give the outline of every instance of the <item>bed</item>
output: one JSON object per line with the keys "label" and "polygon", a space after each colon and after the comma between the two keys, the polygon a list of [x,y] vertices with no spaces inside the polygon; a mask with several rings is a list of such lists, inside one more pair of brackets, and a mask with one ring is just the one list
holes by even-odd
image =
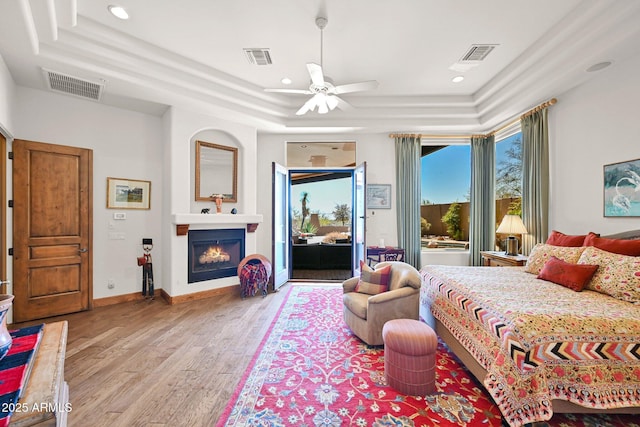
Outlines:
{"label": "bed", "polygon": [[[613,254],[596,247],[575,247],[571,249],[542,244],[532,250],[527,267],[500,267],[425,266],[421,269],[422,283],[420,299],[420,315],[488,390],[508,423],[514,427],[551,418],[554,412],[597,412],[640,413],[640,256]],[[536,263],[543,269],[550,256],[556,257],[571,264],[601,264],[585,289],[580,292],[547,280],[538,279],[535,271]],[[640,239],[640,230],[599,239]],[[625,283],[625,292],[619,293],[612,285],[612,279]],[[611,274],[612,269],[625,267],[627,276]],[[562,258],[571,251],[573,257]],[[599,283],[606,283],[601,289]]]}

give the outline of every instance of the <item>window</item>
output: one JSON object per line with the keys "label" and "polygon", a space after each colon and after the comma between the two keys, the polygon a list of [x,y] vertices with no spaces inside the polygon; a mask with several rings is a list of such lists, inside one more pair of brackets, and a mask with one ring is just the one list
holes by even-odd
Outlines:
{"label": "window", "polygon": [[[522,212],[522,134],[518,127],[516,133],[512,133],[508,136],[504,137],[500,140],[496,139],[496,177],[495,188],[496,210],[496,229],[506,214],[518,215],[521,216]],[[503,240],[507,236],[497,236],[496,245],[499,250],[505,250]]]}
{"label": "window", "polygon": [[422,193],[421,214],[422,219],[421,234],[422,247],[428,249],[444,248],[449,249],[468,249],[469,218],[470,176],[470,144],[464,144],[429,146],[423,146],[423,154],[421,164],[421,189]]}
{"label": "window", "polygon": [[[423,249],[437,248],[456,249],[468,249],[470,198],[470,146],[467,140],[456,140],[456,144],[444,145],[426,145],[422,147],[421,215],[422,219],[421,238]],[[495,193],[496,207],[496,229],[506,213],[521,215],[522,177],[522,134],[518,123],[496,135],[495,163],[496,171]],[[502,250],[502,243],[498,237],[495,244]]]}

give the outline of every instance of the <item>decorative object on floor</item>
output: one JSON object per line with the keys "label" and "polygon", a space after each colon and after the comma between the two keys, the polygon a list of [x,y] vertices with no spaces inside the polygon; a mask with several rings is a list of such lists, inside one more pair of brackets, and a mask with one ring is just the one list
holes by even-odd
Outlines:
{"label": "decorative object on floor", "polygon": [[143,268],[142,285],[142,295],[151,299],[154,299],[154,283],[151,251],[153,247],[152,238],[142,238],[142,245],[144,253],[143,256],[137,258],[137,264]]}
{"label": "decorative object on floor", "polygon": [[150,199],[151,181],[116,178],[107,177],[107,208],[116,209],[135,209],[150,210]]}
{"label": "decorative object on floor", "polygon": [[243,299],[248,296],[253,296],[260,290],[264,298],[267,294],[267,289],[272,270],[272,266],[269,260],[261,254],[251,254],[242,259],[237,268],[238,274],[240,281],[241,296]]}
{"label": "decorative object on floor", "polygon": [[640,159],[611,164],[604,165],[604,217],[640,217]]}
{"label": "decorative object on floor", "polygon": [[[436,358],[436,393],[427,397],[401,395],[387,385],[384,378],[384,350],[380,347],[368,347],[352,334],[342,321],[340,306],[341,290],[334,287],[293,286],[227,407],[218,421],[217,427],[245,427],[258,425],[285,426],[400,426],[502,426],[502,417],[488,394],[443,344],[439,342]],[[605,425],[610,427],[637,426],[634,416],[566,415],[559,414],[547,423],[548,427]]]}
{"label": "decorative object on floor", "polygon": [[384,370],[385,378],[389,386],[406,395],[423,396],[432,394],[435,389],[435,380],[436,350],[438,343],[437,335],[427,324],[418,320],[408,319],[394,319],[385,323],[382,333],[384,342]]}
{"label": "decorative object on floor", "polygon": [[9,350],[12,344],[12,338],[7,328],[6,321],[7,314],[12,305],[12,302],[15,296],[6,294],[2,294],[0,297],[0,360],[3,359]]}
{"label": "decorative object on floor", "polygon": [[7,354],[0,362],[0,427],[9,425],[10,418],[16,407],[18,401],[27,382],[31,368],[31,361],[40,342],[44,325],[38,325],[10,331],[11,336],[13,343]]}
{"label": "decorative object on floor", "polygon": [[504,217],[496,232],[500,234],[509,234],[505,246],[506,248],[505,255],[517,255],[519,250],[519,244],[515,234],[524,234],[528,233],[520,216],[507,214]]}

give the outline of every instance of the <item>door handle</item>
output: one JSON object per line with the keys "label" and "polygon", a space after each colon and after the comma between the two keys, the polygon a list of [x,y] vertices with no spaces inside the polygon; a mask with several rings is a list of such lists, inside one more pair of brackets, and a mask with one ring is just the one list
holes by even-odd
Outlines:
{"label": "door handle", "polygon": [[12,282],[8,280],[4,281],[0,281],[0,285],[5,284],[9,284]]}
{"label": "door handle", "polygon": [[79,251],[77,252],[81,253],[85,253],[89,250],[86,248],[82,248],[77,250]]}

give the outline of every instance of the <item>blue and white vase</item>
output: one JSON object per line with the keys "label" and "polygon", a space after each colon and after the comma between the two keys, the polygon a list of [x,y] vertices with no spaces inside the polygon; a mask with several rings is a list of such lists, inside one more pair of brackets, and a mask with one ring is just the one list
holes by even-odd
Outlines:
{"label": "blue and white vase", "polygon": [[0,359],[4,358],[9,350],[11,346],[12,342],[12,338],[7,328],[6,321],[7,314],[9,309],[11,308],[14,297],[13,295],[4,294],[0,294],[0,324],[1,322],[0,331]]}

